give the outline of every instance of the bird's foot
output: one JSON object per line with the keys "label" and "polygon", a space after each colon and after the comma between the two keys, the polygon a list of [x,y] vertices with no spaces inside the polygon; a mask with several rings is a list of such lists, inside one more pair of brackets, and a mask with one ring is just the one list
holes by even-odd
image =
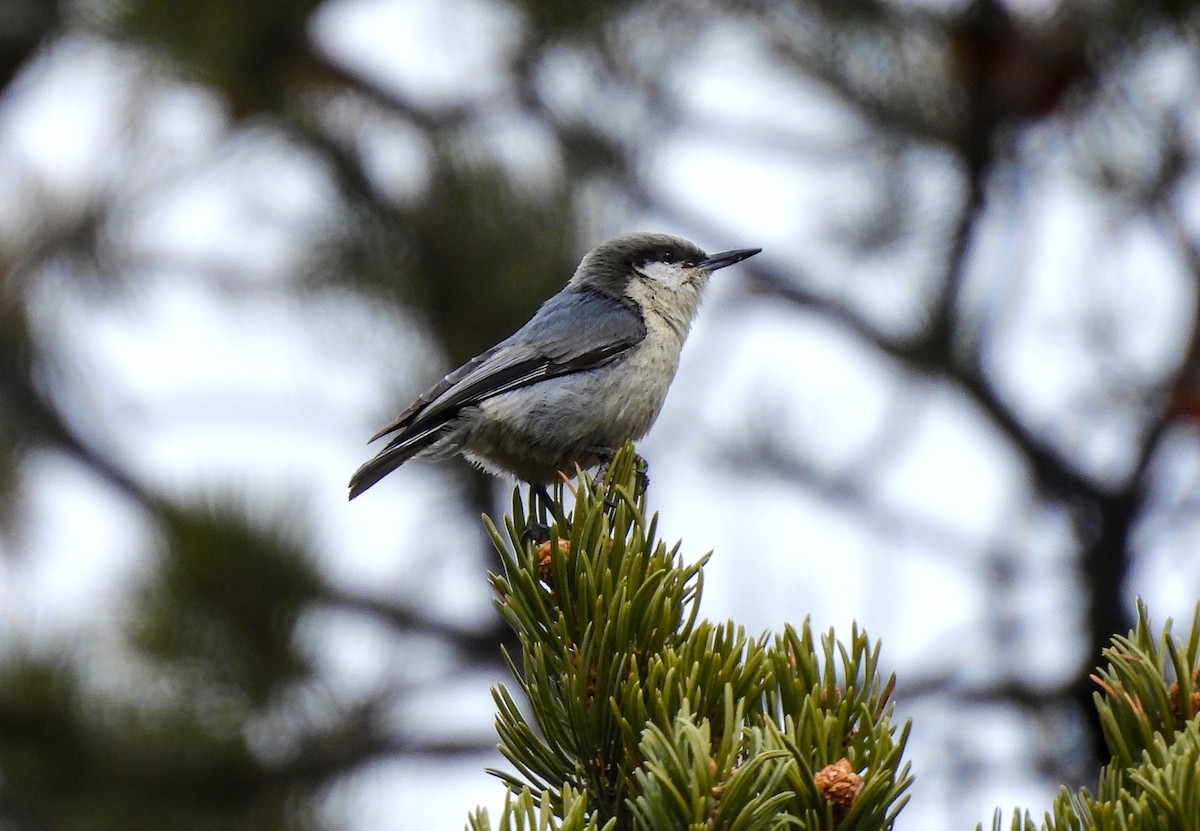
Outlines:
{"label": "bird's foot", "polygon": [[[644,458],[635,453],[634,458],[635,480],[635,489],[634,498],[640,498],[645,494],[649,485],[648,468],[648,464]],[[618,502],[610,492],[605,496],[605,506],[610,510],[614,510]]]}
{"label": "bird's foot", "polygon": [[634,453],[634,464],[636,475],[637,496],[641,496],[645,494],[649,487],[648,463],[640,454]]}
{"label": "bird's foot", "polygon": [[526,525],[520,536],[522,543],[527,543],[537,547],[549,541],[551,537],[551,526],[547,524],[530,520]]}
{"label": "bird's foot", "polygon": [[593,481],[601,481],[607,476],[610,465],[616,453],[613,448],[599,447],[590,447],[586,451],[597,459],[597,464],[595,473],[593,477]]}
{"label": "bird's foot", "polygon": [[[645,494],[649,486],[648,463],[640,454],[635,453],[633,457],[633,463],[636,476],[635,481],[635,497],[640,497]],[[617,451],[609,448],[592,448],[589,452],[598,457],[601,461],[594,478],[597,482],[604,480],[608,473],[609,467]],[[605,506],[610,510],[615,509],[617,503],[612,493],[605,493]]]}
{"label": "bird's foot", "polygon": [[544,536],[536,542],[541,543],[550,539],[550,526],[545,521],[547,516],[556,523],[560,534],[569,534],[571,527],[562,513],[561,506],[551,496],[545,485],[534,485],[531,489],[534,505],[540,507],[540,520],[532,520],[527,527],[537,526],[544,529]]}

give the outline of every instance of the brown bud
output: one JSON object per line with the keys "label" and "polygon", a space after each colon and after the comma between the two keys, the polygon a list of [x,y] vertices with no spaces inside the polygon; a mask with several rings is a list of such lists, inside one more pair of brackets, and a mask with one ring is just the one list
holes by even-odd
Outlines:
{"label": "brown bud", "polygon": [[[1182,730],[1183,724],[1200,711],[1200,691],[1194,687],[1189,697],[1189,701],[1186,707],[1180,700],[1180,690],[1178,682],[1172,682],[1168,689],[1168,696],[1177,727]],[[1193,684],[1197,681],[1193,672]]]}
{"label": "brown bud", "polygon": [[814,775],[814,784],[825,800],[834,804],[836,813],[843,814],[852,805],[862,788],[863,778],[853,770],[848,760],[843,757],[836,762],[825,767]]}
{"label": "brown bud", "polygon": [[[552,574],[552,551],[551,542],[548,540],[537,546],[534,552],[537,559],[540,578],[544,581],[549,581]],[[559,551],[564,554],[569,553],[570,547],[570,540],[563,538],[559,538],[558,543]]]}

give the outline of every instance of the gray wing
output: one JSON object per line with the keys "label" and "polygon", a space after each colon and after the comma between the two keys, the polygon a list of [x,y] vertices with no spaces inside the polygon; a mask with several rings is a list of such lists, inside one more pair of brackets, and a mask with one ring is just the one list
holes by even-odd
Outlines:
{"label": "gray wing", "polygon": [[351,481],[351,499],[387,473],[438,439],[439,433],[464,407],[475,405],[488,398],[550,378],[593,369],[614,360],[645,338],[646,327],[637,309],[599,291],[569,288],[549,299],[526,325],[512,336],[458,368],[417,399],[397,419],[371,438],[371,442],[392,433],[396,434],[375,459],[360,468]]}

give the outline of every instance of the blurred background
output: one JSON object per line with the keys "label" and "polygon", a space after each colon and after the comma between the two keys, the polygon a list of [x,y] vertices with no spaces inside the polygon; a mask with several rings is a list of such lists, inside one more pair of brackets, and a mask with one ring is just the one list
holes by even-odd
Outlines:
{"label": "blurred background", "polygon": [[1188,0],[804,0],[555,2],[551,0],[0,0],[0,829],[459,829],[475,804],[501,804],[488,686],[505,677],[485,573],[496,564],[476,517],[506,509],[512,487],[459,466],[408,465],[350,505],[345,482],[370,452],[364,440],[429,383],[520,325],[598,241],[638,228],[685,234],[710,251],[761,245],[764,254],[717,275],[660,422],[639,448],[651,465],[650,503],[689,559],[713,549],[702,613],[762,631],[810,617],[818,628],[865,625],[897,674],[900,714],[916,721],[909,752],[918,778],[900,829],[970,829],[998,806],[1044,810],[1059,783],[1091,783],[1103,759],[1087,676],[1111,635],[1129,628],[1136,594],[1156,618],[1189,617],[1200,593],[1200,165],[1200,9]]}

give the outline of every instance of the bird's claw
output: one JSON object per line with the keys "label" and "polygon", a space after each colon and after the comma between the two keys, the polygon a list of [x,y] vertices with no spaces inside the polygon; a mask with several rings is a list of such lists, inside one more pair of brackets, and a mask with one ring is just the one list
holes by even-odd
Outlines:
{"label": "bird's claw", "polygon": [[[640,497],[645,494],[649,486],[648,463],[640,454],[634,453],[633,462],[635,473],[635,497]],[[611,453],[603,462],[595,477],[599,480],[606,476],[613,454]],[[605,506],[610,510],[615,509],[617,503],[611,493],[607,493],[604,500]]]}
{"label": "bird's claw", "polygon": [[644,495],[648,489],[649,484],[648,467],[648,462],[638,454],[634,453],[634,466],[636,474],[636,479],[637,495],[640,496]]}
{"label": "bird's claw", "polygon": [[533,521],[527,523],[520,536],[522,543],[530,543],[536,547],[549,541],[551,537],[551,526],[544,523]]}
{"label": "bird's claw", "polygon": [[569,533],[570,525],[562,514],[561,508],[554,500],[544,485],[533,486],[533,493],[535,497],[535,501],[540,503],[542,510],[540,521],[532,515],[526,530],[534,526],[544,529],[544,535],[536,542],[541,543],[550,539],[550,527],[545,521],[547,516],[557,524],[560,534]]}

